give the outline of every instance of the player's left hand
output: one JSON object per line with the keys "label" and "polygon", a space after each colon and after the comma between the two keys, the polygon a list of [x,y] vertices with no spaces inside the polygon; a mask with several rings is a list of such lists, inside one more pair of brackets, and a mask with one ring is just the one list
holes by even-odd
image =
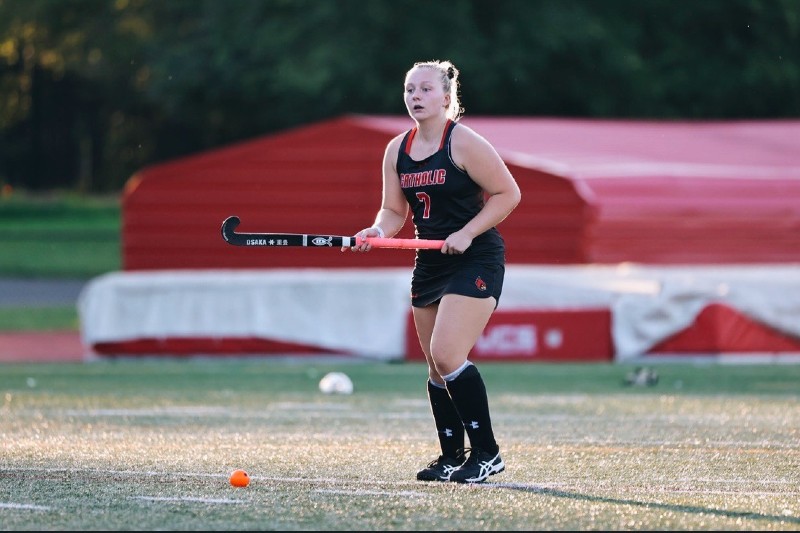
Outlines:
{"label": "player's left hand", "polygon": [[464,253],[468,249],[471,244],[473,239],[463,232],[459,231],[448,236],[441,250],[442,253],[450,255],[459,255]]}

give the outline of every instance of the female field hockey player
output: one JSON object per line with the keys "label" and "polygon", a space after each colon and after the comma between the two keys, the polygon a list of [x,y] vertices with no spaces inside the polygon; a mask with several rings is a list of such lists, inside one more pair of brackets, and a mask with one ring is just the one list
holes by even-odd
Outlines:
{"label": "female field hockey player", "polygon": [[[481,374],[467,357],[497,306],[503,285],[505,266],[505,244],[496,227],[519,203],[521,196],[517,183],[492,145],[470,128],[458,123],[462,110],[459,100],[459,72],[450,61],[416,62],[405,75],[404,96],[406,109],[417,126],[397,136],[388,143],[384,153],[382,203],[372,226],[357,233],[361,238],[392,236],[399,232],[405,223],[410,206],[417,238],[445,240],[441,250],[417,250],[411,284],[411,302],[416,331],[429,368],[427,391],[442,454],[417,473],[417,480],[469,483],[481,482],[505,469],[492,426],[486,389]],[[364,252],[371,250],[369,243],[361,243],[350,250]],[[465,430],[469,440],[469,448],[465,448]]]}

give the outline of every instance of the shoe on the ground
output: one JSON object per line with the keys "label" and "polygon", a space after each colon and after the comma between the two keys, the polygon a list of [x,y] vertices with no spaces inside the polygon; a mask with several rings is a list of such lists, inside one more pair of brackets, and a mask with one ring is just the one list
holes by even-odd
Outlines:
{"label": "shoe on the ground", "polygon": [[490,476],[501,472],[506,468],[498,450],[494,455],[479,448],[471,448],[469,457],[460,467],[450,474],[449,481],[460,483],[477,483],[485,481]]}
{"label": "shoe on the ground", "polygon": [[448,457],[444,455],[440,455],[437,459],[429,463],[426,468],[418,472],[416,478],[421,481],[449,481],[452,472],[459,468],[464,461],[464,456],[457,458]]}

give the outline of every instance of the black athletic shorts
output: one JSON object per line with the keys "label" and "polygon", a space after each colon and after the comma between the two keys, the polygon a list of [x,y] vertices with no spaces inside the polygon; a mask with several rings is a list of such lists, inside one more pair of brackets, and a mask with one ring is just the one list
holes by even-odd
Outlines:
{"label": "black athletic shorts", "polygon": [[437,250],[421,250],[417,252],[411,283],[411,302],[413,307],[425,307],[439,302],[445,294],[456,294],[478,298],[494,297],[496,307],[502,291],[505,269],[505,251],[503,241],[497,232],[487,232],[476,238],[464,254],[454,255],[443,254]]}

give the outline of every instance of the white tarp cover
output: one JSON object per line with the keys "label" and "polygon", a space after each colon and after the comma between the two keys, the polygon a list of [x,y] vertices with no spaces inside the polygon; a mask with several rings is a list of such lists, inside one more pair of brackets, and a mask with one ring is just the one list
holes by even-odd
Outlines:
{"label": "white tarp cover", "polygon": [[[383,360],[404,358],[411,268],[339,269],[310,268],[258,270],[186,270],[115,272],[96,277],[85,286],[77,301],[84,344],[133,341],[138,339],[254,337],[313,346]],[[499,309],[559,310],[606,307],[612,311],[612,336],[618,360],[628,360],[644,355],[651,347],[691,325],[700,311],[709,303],[723,303],[747,316],[795,338],[800,338],[800,265],[650,267],[633,264],[614,265],[540,266],[508,265]]]}
{"label": "white tarp cover", "polygon": [[254,337],[315,346],[384,359],[398,356],[405,346],[405,322],[408,309],[409,270],[403,269],[345,271],[326,269],[258,270],[209,270],[118,272],[103,275],[90,281],[79,296],[78,307],[84,343],[121,342],[147,338],[221,338]]}

